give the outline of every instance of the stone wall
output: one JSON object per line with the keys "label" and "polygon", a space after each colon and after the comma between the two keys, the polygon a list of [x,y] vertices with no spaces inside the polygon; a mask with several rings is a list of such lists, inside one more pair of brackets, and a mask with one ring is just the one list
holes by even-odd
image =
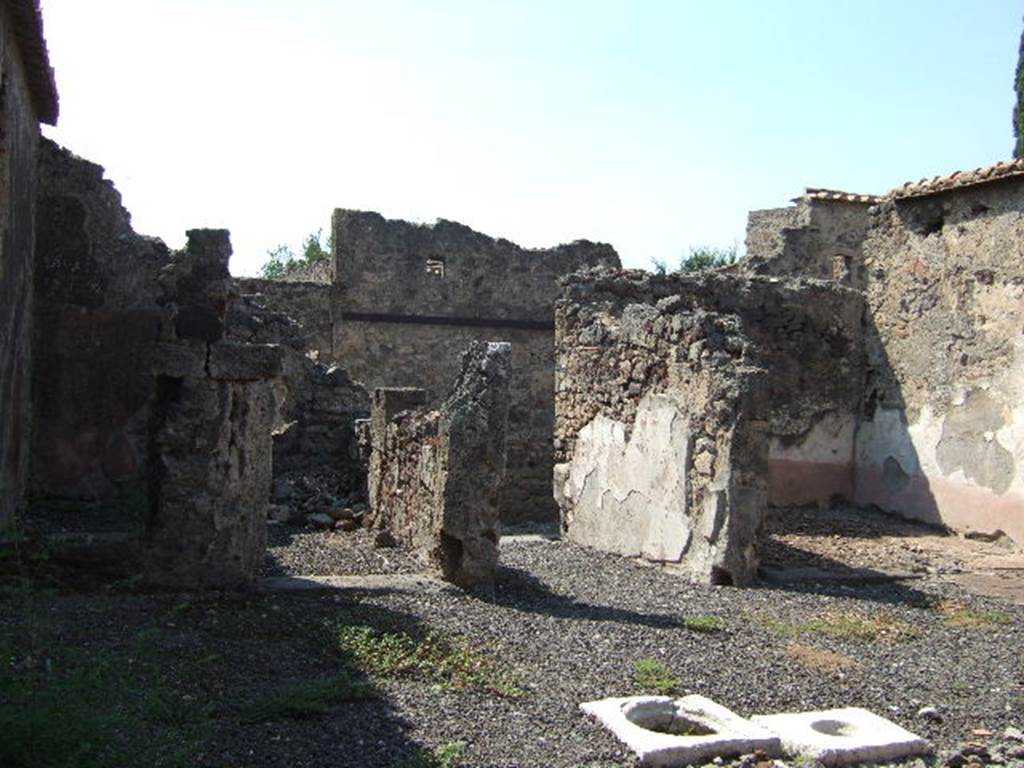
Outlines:
{"label": "stone wall", "polygon": [[160,303],[166,314],[159,343],[153,346],[146,370],[155,375],[156,389],[148,422],[149,464],[148,513],[142,545],[142,567],[148,583],[179,588],[232,588],[249,585],[258,574],[265,551],[267,510],[271,485],[271,430],[275,408],[270,381],[281,373],[281,347],[244,344],[226,339],[225,321],[228,303],[230,240],[224,230],[190,230],[186,250],[174,254],[160,276]]}
{"label": "stone wall", "polygon": [[507,523],[554,519],[556,512],[551,496],[554,355],[553,308],[559,277],[580,268],[599,265],[618,266],[618,257],[610,246],[581,241],[546,250],[525,250],[505,240],[491,238],[457,223],[442,221],[430,226],[387,220],[375,213],[338,210],[333,219],[337,283],[333,299],[334,358],[367,387],[416,387],[426,390],[429,405],[438,405],[457,375],[462,352],[470,342],[499,338],[513,345],[507,484],[502,493],[502,520]]}
{"label": "stone wall", "polygon": [[862,390],[863,353],[859,331],[862,302],[856,292],[825,282],[740,277],[728,274],[662,275],[626,271],[589,274],[570,278],[556,310],[558,371],[556,382],[555,484],[567,536],[581,543],[626,555],[679,564],[701,581],[747,583],[756,569],[754,538],[769,499],[814,501],[852,492],[853,425]]}
{"label": "stone wall", "polygon": [[371,504],[365,523],[370,528],[389,531],[396,539],[417,551],[443,577],[468,589],[492,593],[500,533],[499,495],[505,473],[511,354],[509,344],[476,342],[464,353],[455,387],[438,410],[425,411],[426,393],[418,388],[380,388],[374,391],[369,488]]}
{"label": "stone wall", "polygon": [[35,157],[39,134],[38,121],[8,7],[0,8],[0,74],[5,86],[0,92],[0,245],[0,526],[12,519],[23,498],[28,482],[31,434],[33,429],[31,407],[31,373],[33,362],[33,277]]}
{"label": "stone wall", "polygon": [[864,246],[869,314],[866,325],[871,367],[857,442],[856,500],[959,530],[1002,531],[1024,545],[1024,218],[1024,181],[1018,177],[916,197],[901,197],[898,191],[876,209]]}
{"label": "stone wall", "polygon": [[157,276],[170,259],[163,242],[135,234],[114,184],[104,179],[102,169],[45,139],[39,150],[37,232],[35,251],[35,358],[33,381],[35,396],[35,425],[32,454],[32,484],[34,492],[84,498],[104,497],[125,483],[142,482],[146,476],[148,404],[155,392],[155,382],[143,363],[151,346],[158,340],[163,314],[158,302],[160,290]]}
{"label": "stone wall", "polygon": [[[738,274],[825,275],[831,259],[834,277],[864,292],[865,309],[862,323],[865,353],[862,396],[856,420],[825,421],[805,442],[816,452],[822,436],[829,442],[853,442],[853,500],[961,531],[1001,532],[1024,544],[1024,444],[1022,336],[1024,183],[1020,169],[1011,163],[900,187],[882,198],[812,190],[791,208],[751,212],[748,228],[748,257],[733,268]],[[775,445],[776,460],[789,450]],[[786,493],[778,501],[795,501]],[[822,478],[820,471],[803,477]]]}
{"label": "stone wall", "polygon": [[793,207],[753,211],[749,214],[746,240],[747,254],[737,265],[737,270],[746,274],[810,277],[837,281],[850,286],[863,288],[864,276],[862,246],[870,219],[868,208],[877,198],[820,191],[797,198]]}
{"label": "stone wall", "polygon": [[351,379],[342,367],[319,362],[331,358],[319,354],[314,333],[287,314],[267,306],[284,307],[312,323],[318,319],[302,313],[310,306],[325,307],[301,300],[306,288],[313,288],[312,296],[323,296],[315,290],[322,287],[303,284],[278,284],[274,281],[234,280],[235,289],[246,291],[258,287],[259,293],[236,295],[229,308],[228,329],[230,337],[247,343],[278,344],[283,348],[282,374],[275,383],[274,466],[275,477],[298,472],[315,476],[332,485],[332,492],[352,498],[364,495],[366,467],[360,457],[355,431],[355,422],[370,416],[370,399],[365,389]]}
{"label": "stone wall", "polygon": [[[248,278],[234,278],[235,291],[253,303],[286,318],[301,328],[303,352],[315,352],[314,358],[327,364],[334,361],[333,346],[333,314],[330,285],[325,283],[293,280],[289,279],[275,280]],[[266,330],[254,328],[255,334],[266,333],[278,336],[285,331],[268,327]],[[288,334],[293,336],[296,331],[289,329]]]}

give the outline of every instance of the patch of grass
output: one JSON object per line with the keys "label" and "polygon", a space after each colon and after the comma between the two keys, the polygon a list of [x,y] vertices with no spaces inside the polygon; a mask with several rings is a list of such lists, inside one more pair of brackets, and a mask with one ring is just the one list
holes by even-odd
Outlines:
{"label": "patch of grass", "polygon": [[336,649],[352,661],[359,670],[372,677],[393,677],[404,676],[419,677],[457,688],[474,688],[507,697],[517,697],[524,694],[511,673],[501,668],[495,660],[473,649],[463,641],[449,638],[436,632],[417,637],[402,631],[384,631],[365,624],[343,625],[335,631]]}
{"label": "patch of grass", "polygon": [[714,634],[724,631],[726,627],[726,623],[721,617],[713,615],[694,615],[682,617],[680,621],[682,627],[690,631],[705,634]]}
{"label": "patch of grass", "polygon": [[792,637],[810,633],[818,633],[848,639],[867,641],[879,641],[900,642],[912,640],[921,636],[921,630],[897,619],[887,612],[881,612],[871,615],[858,611],[844,611],[832,610],[803,621],[791,622],[763,616],[759,618],[759,623],[767,630],[783,636]]}
{"label": "patch of grass", "polygon": [[671,695],[679,689],[680,685],[679,681],[663,663],[651,658],[643,658],[634,663],[634,680],[637,686],[647,693],[652,693],[660,695]]}
{"label": "patch of grass", "polygon": [[785,651],[786,656],[811,669],[826,672],[835,672],[856,668],[860,666],[855,660],[847,656],[824,649],[794,641],[790,641],[786,646]]}
{"label": "patch of grass", "polygon": [[1009,613],[1002,611],[978,611],[952,601],[945,601],[938,604],[938,609],[945,617],[945,623],[949,626],[957,628],[975,630],[990,630],[1013,623],[1013,618]]}
{"label": "patch of grass", "polygon": [[348,673],[342,673],[331,678],[306,683],[289,688],[268,696],[257,702],[242,708],[238,713],[242,722],[263,722],[275,720],[315,718],[328,713],[333,706],[345,702],[366,700],[374,696],[373,688],[368,682],[356,680]]}
{"label": "patch of grass", "polygon": [[50,681],[26,670],[3,679],[4,700],[0,707],[0,764],[12,768],[26,768],[38,766],[77,766],[88,768],[105,765],[105,747],[112,739],[116,721],[110,712],[99,706],[95,680],[92,676],[80,673],[60,681]]}
{"label": "patch of grass", "polygon": [[465,751],[466,745],[463,741],[449,741],[430,750],[426,749],[420,749],[417,754],[403,764],[403,768],[455,768]]}
{"label": "patch of grass", "polygon": [[140,701],[132,701],[112,662],[81,659],[74,663],[47,657],[42,664],[28,663],[30,656],[5,664],[0,682],[5,697],[0,702],[0,764],[7,768],[102,768],[106,766],[180,768],[191,765],[196,752],[206,736],[203,708],[174,701],[168,690],[158,687],[145,691]]}

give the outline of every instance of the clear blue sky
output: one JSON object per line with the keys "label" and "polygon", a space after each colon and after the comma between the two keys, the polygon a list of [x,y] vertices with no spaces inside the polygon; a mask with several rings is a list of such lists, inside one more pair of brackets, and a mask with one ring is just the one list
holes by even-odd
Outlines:
{"label": "clear blue sky", "polygon": [[104,167],[123,193],[137,229],[180,246],[187,227],[220,226],[233,230],[235,273],[253,273],[274,246],[328,225],[334,207],[378,210],[387,216],[422,221],[445,217],[534,248],[582,238],[611,242],[630,266],[649,266],[651,258],[674,262],[689,245],[742,243],[747,210],[784,205],[807,185],[880,193],[905,181],[993,163],[1010,156],[1013,79],[1024,7],[1009,0],[708,0],[696,1],[442,0],[43,0],[44,19],[62,102],[61,123],[50,136]]}

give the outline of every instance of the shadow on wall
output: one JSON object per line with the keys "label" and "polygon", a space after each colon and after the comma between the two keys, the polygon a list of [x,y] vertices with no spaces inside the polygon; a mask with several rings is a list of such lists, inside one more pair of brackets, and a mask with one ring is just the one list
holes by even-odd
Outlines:
{"label": "shadow on wall", "polygon": [[929,524],[945,527],[938,505],[923,467],[908,420],[906,401],[881,336],[869,308],[865,308],[864,333],[869,365],[853,445],[853,503],[861,506],[874,505],[886,511]]}

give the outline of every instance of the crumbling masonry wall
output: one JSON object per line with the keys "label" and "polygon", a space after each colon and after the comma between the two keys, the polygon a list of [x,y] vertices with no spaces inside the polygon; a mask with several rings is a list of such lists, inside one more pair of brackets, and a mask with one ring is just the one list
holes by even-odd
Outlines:
{"label": "crumbling masonry wall", "polygon": [[333,221],[337,282],[333,297],[334,359],[367,387],[413,387],[425,389],[428,405],[439,405],[458,371],[463,350],[472,342],[499,338],[512,344],[511,402],[509,407],[508,472],[501,496],[502,520],[507,523],[556,518],[551,494],[554,358],[553,308],[560,276],[591,265],[618,266],[618,257],[610,246],[581,241],[546,250],[525,250],[505,240],[491,238],[457,223],[442,221],[430,226],[387,220],[375,213],[338,210]]}
{"label": "crumbling masonry wall", "polygon": [[[35,262],[35,424],[32,460],[32,487],[38,500],[35,522],[90,532],[95,524],[121,536],[119,547],[108,552],[120,570],[143,574],[149,583],[177,587],[238,587],[252,582],[262,561],[271,472],[271,434],[274,412],[271,382],[281,373],[281,349],[275,345],[242,343],[228,338],[225,325],[230,299],[230,238],[224,230],[192,230],[185,249],[171,254],[161,242],[136,235],[113,184],[103,179],[103,169],[45,141],[40,147]],[[105,501],[102,505],[46,504],[48,497]],[[126,488],[134,489],[131,504],[113,503]],[[96,520],[86,513],[92,507],[102,512]]]}
{"label": "crumbling masonry wall", "polygon": [[[246,327],[244,331],[255,336],[275,337],[280,338],[291,347],[298,348],[296,342],[301,335],[301,346],[304,353],[325,364],[336,362],[333,350],[333,308],[331,298],[332,291],[330,283],[303,281],[295,280],[292,274],[286,279],[233,278],[233,282],[237,292],[241,297],[249,299],[248,304],[259,307],[275,316],[249,322],[239,318]],[[274,327],[281,317],[298,326],[302,330]]]}
{"label": "crumbling masonry wall", "polygon": [[[772,487],[796,493],[788,478],[794,464],[835,464],[832,479],[851,491],[852,432],[831,429],[835,423],[853,420],[860,393],[859,296],[845,288],[821,282],[736,277],[728,274],[660,275],[631,271],[596,273],[571,277],[557,306],[556,455],[555,487],[566,535],[577,542],[622,554],[682,565],[695,579],[720,583],[747,583],[756,571],[755,540]],[[832,494],[832,488],[815,488],[798,492]]]}
{"label": "crumbling masonry wall", "polygon": [[1024,166],[1011,163],[906,185],[879,197],[811,189],[790,208],[751,213],[748,229],[748,256],[733,271],[797,276],[824,273],[829,262],[843,267],[832,276],[864,292],[863,324],[865,354],[862,395],[853,426],[853,500],[957,530],[1007,534],[1019,544],[1024,543],[1024,376],[1022,322],[1024,291]]}
{"label": "crumbling masonry wall", "polygon": [[[273,446],[275,477],[283,477],[293,473],[312,474],[338,494],[353,499],[365,497],[366,467],[357,442],[354,423],[370,417],[370,398],[365,388],[353,381],[341,366],[319,362],[330,357],[319,353],[316,321],[330,333],[330,325],[319,318],[319,312],[328,310],[326,286],[235,279],[234,288],[243,292],[231,302],[228,315],[228,332],[231,338],[248,343],[276,344],[281,346],[283,355],[282,374],[274,383],[276,406]],[[304,289],[324,288],[322,305],[302,299],[310,296]],[[286,309],[290,314],[270,308],[268,304]],[[302,317],[302,325],[293,316]]]}
{"label": "crumbling masonry wall", "polygon": [[243,344],[225,339],[231,246],[227,232],[222,230],[191,230],[185,251],[175,254],[160,275],[161,303],[166,312],[161,341],[153,348],[149,368],[158,378],[149,421],[149,510],[143,543],[143,570],[149,583],[167,586],[233,588],[250,584],[258,573],[266,547],[266,520],[271,482],[271,429],[275,413],[270,381],[281,373],[281,347]]}
{"label": "crumbling masonry wall", "polygon": [[868,209],[879,198],[821,190],[809,190],[807,194],[795,199],[795,205],[785,208],[751,211],[748,216],[745,258],[735,266],[735,271],[755,275],[799,276],[838,281],[851,287],[864,288],[865,276],[862,248],[867,229],[871,221]]}
{"label": "crumbling masonry wall", "polygon": [[130,484],[145,485],[148,447],[148,404],[155,393],[155,380],[145,365],[150,349],[160,338],[162,317],[158,276],[171,257],[163,242],[135,234],[114,184],[103,178],[103,169],[44,139],[39,147],[35,289],[36,293],[34,374],[35,422],[32,451],[32,492],[76,498],[103,498]]}
{"label": "crumbling masonry wall", "polygon": [[505,473],[511,354],[509,344],[474,342],[463,355],[460,373],[452,391],[438,410],[425,411],[426,393],[418,388],[380,388],[374,391],[369,488],[371,505],[365,524],[371,528],[389,531],[396,539],[418,552],[433,570],[464,588],[492,593],[500,533],[499,494]]}
{"label": "crumbling masonry wall", "polygon": [[[38,121],[46,117],[37,114],[9,8],[5,5],[0,10],[0,72],[4,85],[0,107],[0,526],[13,518],[28,485],[30,444],[33,426],[31,408],[31,372],[33,364],[33,315],[35,176],[35,156],[39,134]],[[36,48],[45,59],[45,45]]]}
{"label": "crumbling masonry wall", "polygon": [[857,501],[964,531],[1003,532],[1024,546],[1024,179],[1016,177],[921,195],[899,190],[872,211],[872,225],[864,244],[869,316],[866,324],[871,365],[857,441]]}

